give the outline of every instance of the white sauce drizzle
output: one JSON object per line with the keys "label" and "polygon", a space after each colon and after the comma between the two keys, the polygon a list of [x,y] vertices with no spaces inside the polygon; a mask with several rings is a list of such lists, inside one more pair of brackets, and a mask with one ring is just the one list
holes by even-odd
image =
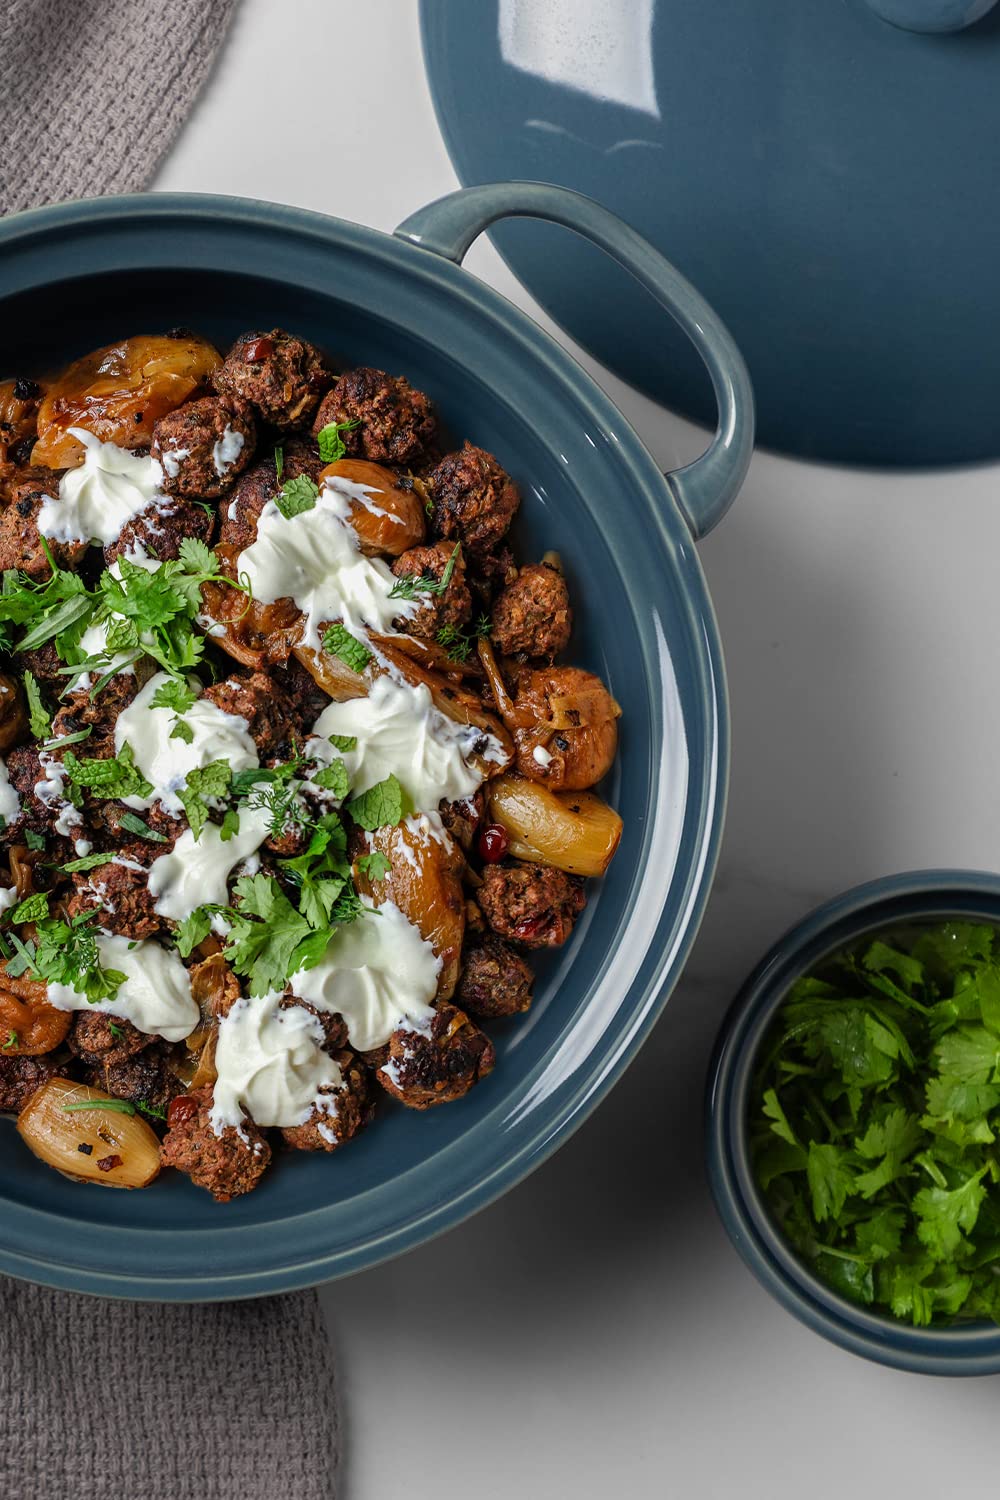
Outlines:
{"label": "white sauce drizzle", "polygon": [[161,449],[160,460],[163,470],[169,478],[174,479],[178,476],[182,462],[190,456],[190,448],[181,447],[174,439],[169,449]]}
{"label": "white sauce drizzle", "polygon": [[10,909],[18,903],[18,897],[16,889],[7,887],[0,887],[0,914]]}
{"label": "white sauce drizzle", "polygon": [[265,810],[244,806],[239,811],[240,829],[227,841],[222,840],[220,827],[211,823],[205,824],[197,843],[191,830],[187,828],[175,842],[173,849],[155,859],[149,873],[148,888],[154,899],[156,912],[170,920],[181,921],[202,904],[225,905],[228,901],[228,880],[233,868],[253,854],[268,834],[271,815]]}
{"label": "white sauce drizzle", "polygon": [[152,799],[133,797],[124,799],[129,808],[146,809],[155,801],[160,801],[168,812],[178,815],[184,810],[176,792],[183,785],[190,771],[224,759],[235,772],[259,765],[257,751],[245,718],[225,712],[208,699],[201,698],[182,716],[194,735],[190,743],[171,736],[176,716],[171,709],[150,706],[160,685],[170,680],[168,674],[161,672],[153,676],[132,702],[119,714],[115,727],[116,752],[120,753],[126,742],[132,747],[137,767],[154,788]]}
{"label": "white sauce drizzle", "polygon": [[217,440],[213,446],[213,463],[218,477],[224,477],[227,469],[237,462],[242,452],[245,441],[243,434],[227,425],[221,438]]}
{"label": "white sauce drizzle", "polygon": [[546,768],[549,766],[553,758],[550,752],[543,745],[537,745],[533,748],[532,755],[533,759],[541,767]]}
{"label": "white sauce drizzle", "polygon": [[392,774],[397,777],[418,811],[434,811],[442,799],[453,801],[469,797],[480,785],[483,777],[465,759],[482,740],[482,730],[453,722],[435,708],[429,688],[424,684],[413,685],[382,675],[372,685],[368,696],[341,703],[331,702],[316,721],[306,750],[327,765],[336,753],[328,740],[331,734],[356,736],[357,748],[342,754],[356,796]]}
{"label": "white sauce drizzle", "polygon": [[281,996],[273,992],[265,996],[237,1001],[219,1024],[215,1058],[217,1072],[210,1121],[217,1135],[231,1125],[246,1139],[243,1121],[245,1114],[261,1127],[289,1127],[305,1123],[316,1110],[330,1114],[336,1107],[336,1093],[343,1088],[343,1077],[337,1062],[323,1050],[324,1031],[317,1017],[300,1006],[280,1007]]}
{"label": "white sauce drizzle", "polygon": [[103,443],[98,437],[82,428],[67,429],[85,448],[84,462],[78,467],[70,470],[60,479],[58,499],[46,498],[37,517],[40,535],[62,542],[83,541],[107,545],[116,540],[127,521],[145,509],[163,502],[162,485],[163,473],[159,463],[151,457],[140,457],[112,443]]}
{"label": "white sauce drizzle", "polygon": [[367,495],[382,492],[334,476],[326,480],[313,508],[286,519],[272,500],[266,503],[258,520],[256,540],[238,556],[237,571],[248,576],[255,599],[268,604],[282,598],[290,598],[304,615],[304,645],[320,648],[320,624],[340,620],[353,635],[367,640],[369,631],[391,635],[393,618],[411,616],[419,606],[412,601],[389,598],[396,581],[383,559],[366,557],[360,552],[357,534],[350,525],[351,499],[367,503]]}
{"label": "white sauce drizzle", "polygon": [[17,791],[11,783],[5,760],[0,756],[0,817],[3,821],[2,826],[8,826],[14,822],[21,812],[21,804]]}
{"label": "white sauce drizzle", "polygon": [[433,1019],[433,1001],[442,960],[393,902],[387,902],[375,910],[369,899],[361,897],[367,913],[352,924],[338,929],[319,964],[293,975],[290,982],[293,993],[322,1012],[340,1013],[347,1025],[350,1043],[356,1050],[367,1051],[384,1044],[398,1025],[405,1023],[410,1029],[427,1031]]}
{"label": "white sauce drizzle", "polygon": [[48,986],[48,1000],[56,1009],[74,1011],[92,1009],[129,1020],[141,1032],[162,1037],[169,1042],[179,1042],[189,1035],[199,1023],[200,1012],[192,996],[189,973],[177,954],[152,941],[135,941],[123,936],[98,933],[96,939],[102,967],[124,973],[125,977],[115,997],[90,1004],[86,997],[67,985],[52,982]]}

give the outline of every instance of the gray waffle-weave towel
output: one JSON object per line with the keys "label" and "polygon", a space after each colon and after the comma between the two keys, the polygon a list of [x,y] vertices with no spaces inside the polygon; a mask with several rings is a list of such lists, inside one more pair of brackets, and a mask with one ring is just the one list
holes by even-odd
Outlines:
{"label": "gray waffle-weave towel", "polygon": [[145,186],[187,115],[196,95],[209,72],[238,0],[0,0],[0,214],[64,199],[134,191]]}
{"label": "gray waffle-weave towel", "polygon": [[125,1303],[59,1293],[0,1277],[0,1495],[5,1500],[291,1500],[332,1500],[337,1441],[332,1360],[314,1292],[241,1303],[186,1306]]}

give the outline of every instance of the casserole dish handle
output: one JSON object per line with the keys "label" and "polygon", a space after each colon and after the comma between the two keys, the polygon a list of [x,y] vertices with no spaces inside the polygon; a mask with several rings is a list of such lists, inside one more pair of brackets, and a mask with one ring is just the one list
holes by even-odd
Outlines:
{"label": "casserole dish handle", "polygon": [[538,182],[516,181],[468,187],[454,192],[417,211],[400,224],[394,234],[459,265],[475,239],[494,222],[505,217],[530,217],[564,225],[598,246],[630,272],[683,329],[697,349],[711,377],[719,413],[716,431],[708,449],[696,461],[665,476],[669,489],[696,539],[705,535],[723,517],[739,490],[752,457],[755,407],[747,366],[725,325],[686,278],[630,226],[589,197],[561,187]]}

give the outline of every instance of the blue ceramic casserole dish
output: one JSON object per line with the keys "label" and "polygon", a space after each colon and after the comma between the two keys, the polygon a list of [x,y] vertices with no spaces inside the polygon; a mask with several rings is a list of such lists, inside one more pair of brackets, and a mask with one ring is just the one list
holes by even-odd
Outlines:
{"label": "blue ceramic casserole dish", "polygon": [[[535,1005],[526,1018],[495,1031],[499,1057],[494,1074],[465,1099],[422,1116],[391,1108],[343,1154],[285,1161],[249,1196],[222,1207],[172,1172],[142,1192],[90,1191],[43,1168],[1,1121],[0,1270],[61,1287],[114,1296],[169,1300],[225,1299],[280,1292],[364,1268],[419,1243],[494,1199],[552,1152],[598,1102],[638,1049],[675,984],[700,920],[716,860],[723,816],[729,746],[721,652],[694,540],[720,517],[739,488],[752,448],[752,401],[745,368],[726,331],[690,286],[632,230],[585,198],[539,184],[502,184],[453,194],[412,217],[392,236],[291,208],[226,198],[156,195],[59,205],[0,221],[0,319],[4,369],[42,370],[127,333],[191,325],[224,345],[246,327],[280,325],[302,333],[345,363],[366,363],[403,373],[438,402],[446,430],[495,452],[523,489],[518,545],[523,557],[559,548],[577,608],[574,659],[601,673],[624,708],[621,753],[607,794],[625,819],[622,848],[566,948],[540,968]],[[459,269],[463,252],[488,224],[507,214],[549,218],[585,234],[623,262],[692,337],[708,368],[719,398],[719,428],[706,455],[665,479],[614,406],[564,352],[522,313]]]}

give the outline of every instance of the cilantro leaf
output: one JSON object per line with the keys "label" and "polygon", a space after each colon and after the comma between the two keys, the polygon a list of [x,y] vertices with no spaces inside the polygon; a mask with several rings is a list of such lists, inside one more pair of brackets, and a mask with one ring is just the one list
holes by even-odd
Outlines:
{"label": "cilantro leaf", "polygon": [[[91,1003],[113,998],[126,977],[121,971],[103,968],[93,923],[98,913],[89,912],[68,920],[45,918],[37,923],[37,941],[32,944],[20,944],[14,939],[22,965],[17,972],[30,972],[32,976],[48,983],[65,984],[81,994]],[[12,964],[8,961],[8,973],[15,973]]]}
{"label": "cilantro leaf", "polygon": [[387,826],[396,827],[412,809],[410,801],[395,775],[391,774],[386,778],[346,803],[345,810],[355,824],[369,832]]}
{"label": "cilantro leaf", "polygon": [[23,679],[27,701],[30,732],[36,739],[45,740],[51,733],[52,719],[42,700],[41,691],[34,676],[27,670],[23,674]]}
{"label": "cilantro leaf", "polygon": [[283,989],[289,978],[301,966],[297,955],[302,944],[313,935],[313,930],[305,917],[293,907],[275,879],[270,876],[259,874],[251,877],[242,877],[236,882],[231,931],[226,939],[225,956],[236,973],[247,978],[250,994],[256,996]]}
{"label": "cilantro leaf", "polygon": [[330,626],[323,639],[323,649],[340,658],[353,671],[360,674],[372,658],[372,654],[366,646],[346,629],[344,625],[338,622]]}
{"label": "cilantro leaf", "polygon": [[343,432],[355,430],[360,424],[358,419],[326,424],[320,431],[317,436],[320,457],[325,464],[338,461],[346,455],[347,449],[341,436]]}
{"label": "cilantro leaf", "polygon": [[179,955],[186,958],[208,935],[211,929],[212,916],[214,908],[207,906],[197,908],[179,923],[174,935],[174,939]]}
{"label": "cilantro leaf", "polygon": [[308,475],[301,474],[296,477],[285,481],[275,500],[275,505],[283,517],[290,519],[314,508],[319,494],[319,488]]}

